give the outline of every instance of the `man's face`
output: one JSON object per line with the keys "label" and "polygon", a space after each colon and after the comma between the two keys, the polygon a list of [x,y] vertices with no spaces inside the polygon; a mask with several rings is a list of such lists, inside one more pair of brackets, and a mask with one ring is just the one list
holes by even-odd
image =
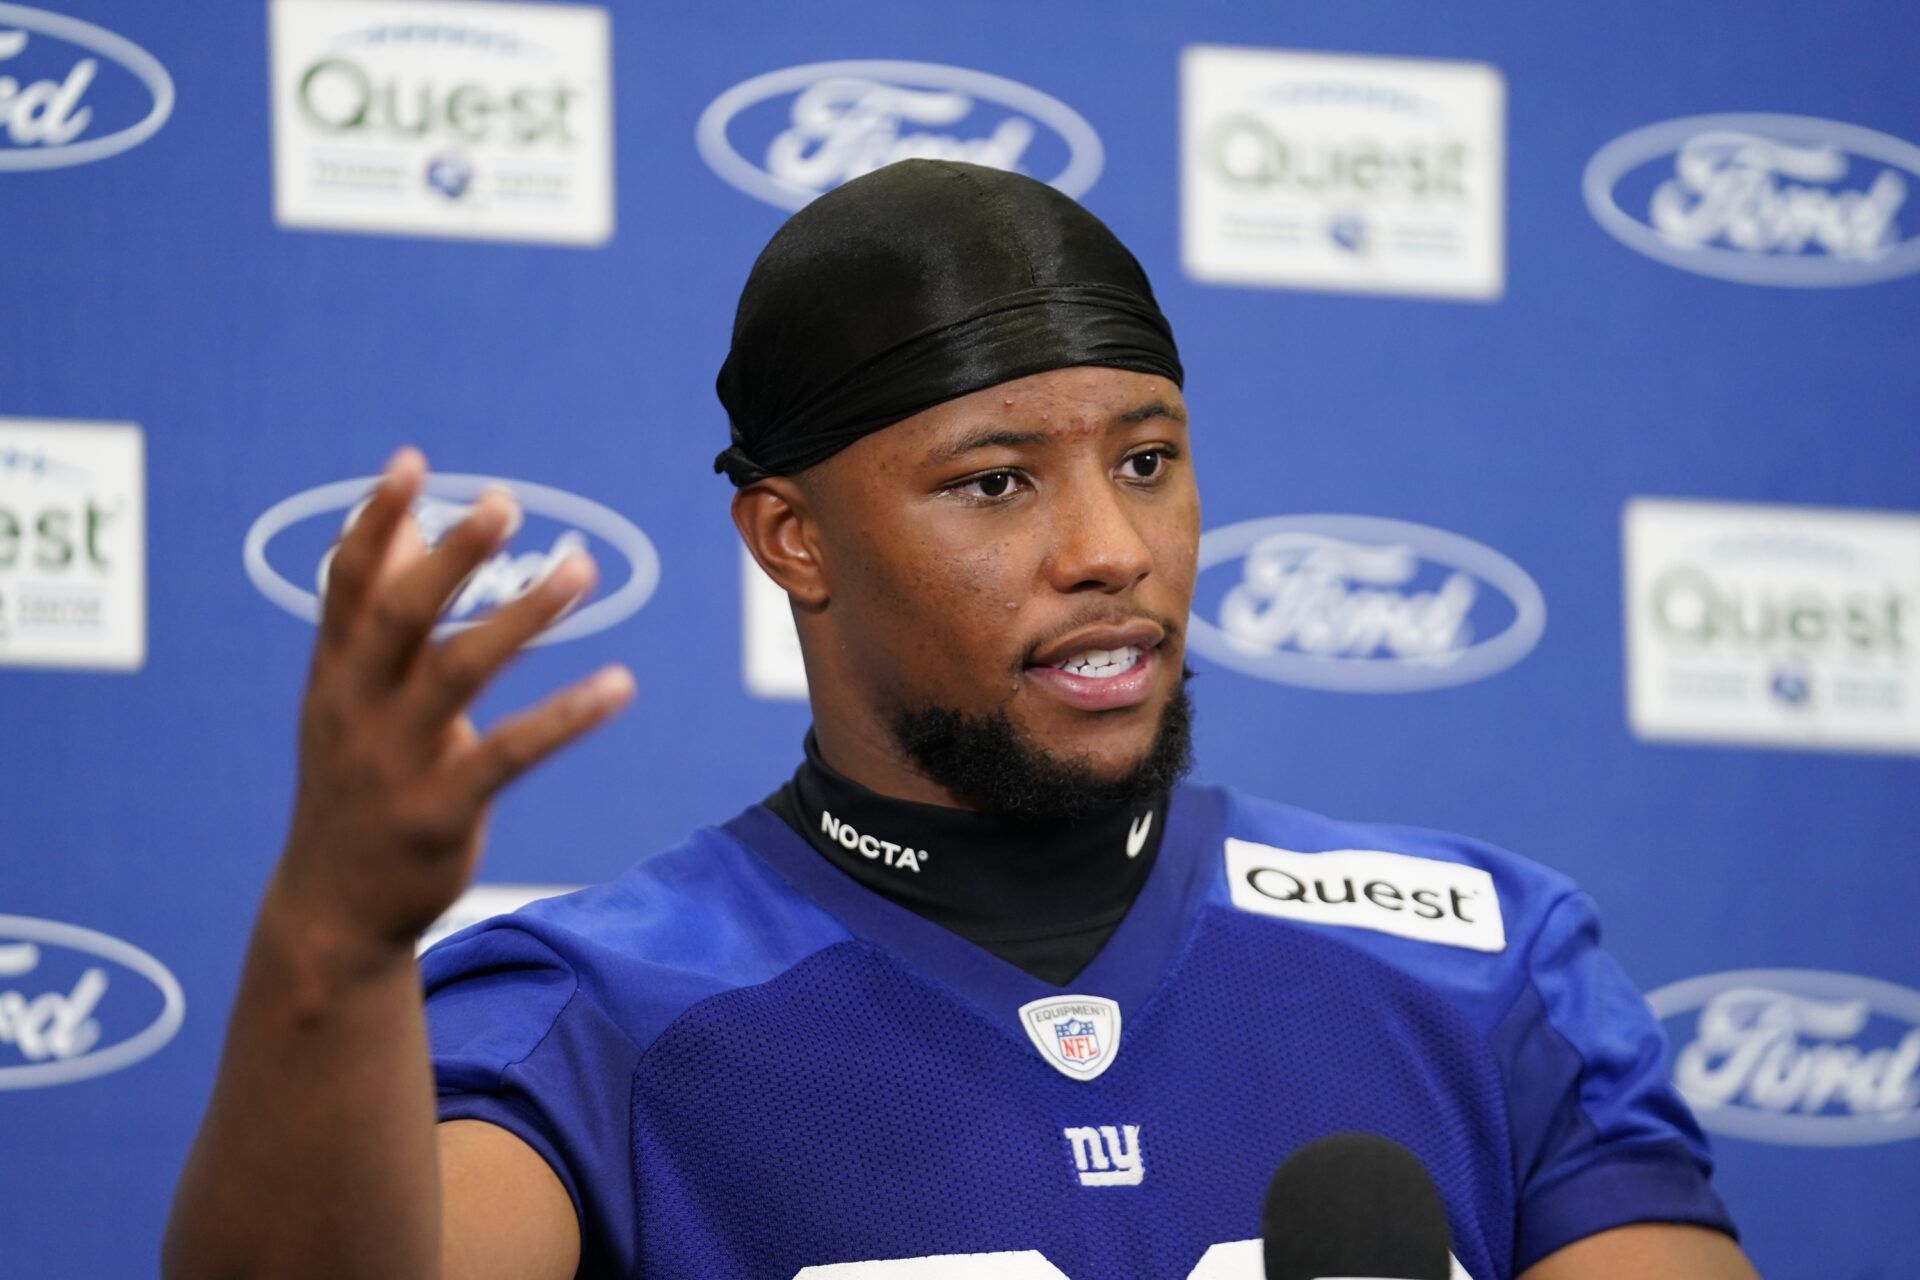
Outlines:
{"label": "man's face", "polygon": [[[1145,758],[1182,679],[1184,628],[1194,582],[1200,515],[1180,391],[1163,377],[1080,366],[1033,375],[946,402],[856,442],[806,474],[831,595],[809,640],[833,645],[836,681],[883,718],[932,707],[976,718],[1001,715],[1032,748],[1105,779],[1125,775]],[[841,695],[816,685],[816,701]]]}

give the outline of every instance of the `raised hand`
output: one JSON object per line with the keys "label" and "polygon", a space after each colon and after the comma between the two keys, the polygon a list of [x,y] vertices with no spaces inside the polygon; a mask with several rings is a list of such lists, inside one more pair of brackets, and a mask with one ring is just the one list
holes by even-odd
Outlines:
{"label": "raised hand", "polygon": [[509,781],[601,722],[631,699],[635,683],[624,666],[608,666],[480,734],[465,712],[471,701],[522,647],[591,587],[596,569],[585,553],[572,553],[531,589],[478,624],[438,643],[431,636],[448,599],[511,532],[519,515],[510,494],[491,490],[429,551],[409,512],[427,473],[423,456],[407,447],[398,452],[333,557],[301,718],[299,782],[279,886],[304,914],[338,936],[386,949],[408,947],[464,890],[478,860],[490,798]]}

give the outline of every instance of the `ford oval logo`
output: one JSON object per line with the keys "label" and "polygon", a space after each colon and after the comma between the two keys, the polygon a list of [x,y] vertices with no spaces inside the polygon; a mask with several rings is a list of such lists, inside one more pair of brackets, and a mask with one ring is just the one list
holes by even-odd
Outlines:
{"label": "ford oval logo", "polygon": [[978,71],[930,63],[856,60],[809,64],[762,74],[725,91],[708,106],[698,121],[695,140],[704,159],[723,179],[750,195],[785,209],[798,209],[827,190],[897,160],[916,157],[958,160],[1029,174],[1076,198],[1092,186],[1105,164],[1101,140],[1085,119],[1061,101],[1017,82]]}
{"label": "ford oval logo", "polygon": [[[148,52],[110,31],[67,16],[0,2],[0,127],[0,170],[46,169],[100,160],[136,146],[159,131],[174,106],[174,86],[166,69]],[[119,68],[126,76],[102,75],[102,62]],[[128,121],[112,128],[113,120]]]}
{"label": "ford oval logo", "polygon": [[27,917],[0,915],[0,1090],[33,1088],[68,1083],[116,1071],[155,1053],[175,1035],[184,1017],[184,996],[176,977],[148,953],[105,934],[68,924]]}
{"label": "ford oval logo", "polygon": [[1546,611],[1541,591],[1523,569],[1497,552],[1450,532],[1398,520],[1350,515],[1296,515],[1253,520],[1210,531],[1200,540],[1195,606],[1188,633],[1192,649],[1223,666],[1276,683],[1343,692],[1389,693],[1441,688],[1483,679],[1516,664],[1534,648],[1544,630]]}
{"label": "ford oval logo", "polygon": [[1833,972],[1802,970],[1743,970],[1698,977],[1662,987],[1647,997],[1656,1015],[1668,1024],[1674,1048],[1674,1081],[1704,1127],[1715,1132],[1766,1143],[1822,1147],[1878,1144],[1920,1137],[1920,992],[1884,981]]}
{"label": "ford oval logo", "polygon": [[[476,623],[487,613],[519,596],[572,550],[588,550],[600,565],[601,581],[594,594],[530,642],[539,645],[574,639],[606,629],[641,609],[659,583],[659,561],[652,543],[640,529],[611,509],[555,488],[488,476],[441,473],[430,475],[413,513],[429,546],[462,519],[483,489],[498,485],[513,491],[526,519],[512,540],[479,568],[454,596],[435,635],[445,635]],[[243,561],[248,576],[267,598],[304,621],[317,622],[332,545],[379,479],[368,477],[318,486],[274,505],[255,521],[244,540]]]}
{"label": "ford oval logo", "polygon": [[1908,201],[1913,182],[1920,179],[1920,146],[1863,127],[1811,117],[1729,113],[1676,119],[1633,131],[1601,147],[1586,167],[1583,186],[1587,206],[1603,228],[1629,247],[1666,264],[1696,273],[1755,285],[1818,287],[1866,284],[1920,271],[1920,214]]}

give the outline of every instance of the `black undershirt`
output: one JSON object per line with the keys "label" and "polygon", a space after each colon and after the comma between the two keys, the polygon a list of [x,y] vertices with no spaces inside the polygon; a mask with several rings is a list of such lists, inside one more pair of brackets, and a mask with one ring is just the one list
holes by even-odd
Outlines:
{"label": "black undershirt", "polygon": [[1160,846],[1166,800],[1073,823],[1027,824],[977,812],[899,800],[877,794],[835,772],[820,758],[812,733],[807,734],[805,759],[790,781],[764,803],[838,868],[871,890],[953,932],[1045,982],[1061,986],[1078,974],[1112,935],[1146,879]]}

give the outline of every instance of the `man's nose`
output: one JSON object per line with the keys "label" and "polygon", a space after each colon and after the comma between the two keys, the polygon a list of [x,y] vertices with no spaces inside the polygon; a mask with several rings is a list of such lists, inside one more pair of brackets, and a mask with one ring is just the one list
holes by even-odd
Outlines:
{"label": "man's nose", "polygon": [[1110,477],[1075,483],[1059,493],[1056,507],[1052,548],[1047,560],[1048,579],[1054,589],[1065,592],[1092,590],[1115,593],[1128,589],[1145,577],[1151,569],[1151,552],[1136,523],[1137,510]]}

